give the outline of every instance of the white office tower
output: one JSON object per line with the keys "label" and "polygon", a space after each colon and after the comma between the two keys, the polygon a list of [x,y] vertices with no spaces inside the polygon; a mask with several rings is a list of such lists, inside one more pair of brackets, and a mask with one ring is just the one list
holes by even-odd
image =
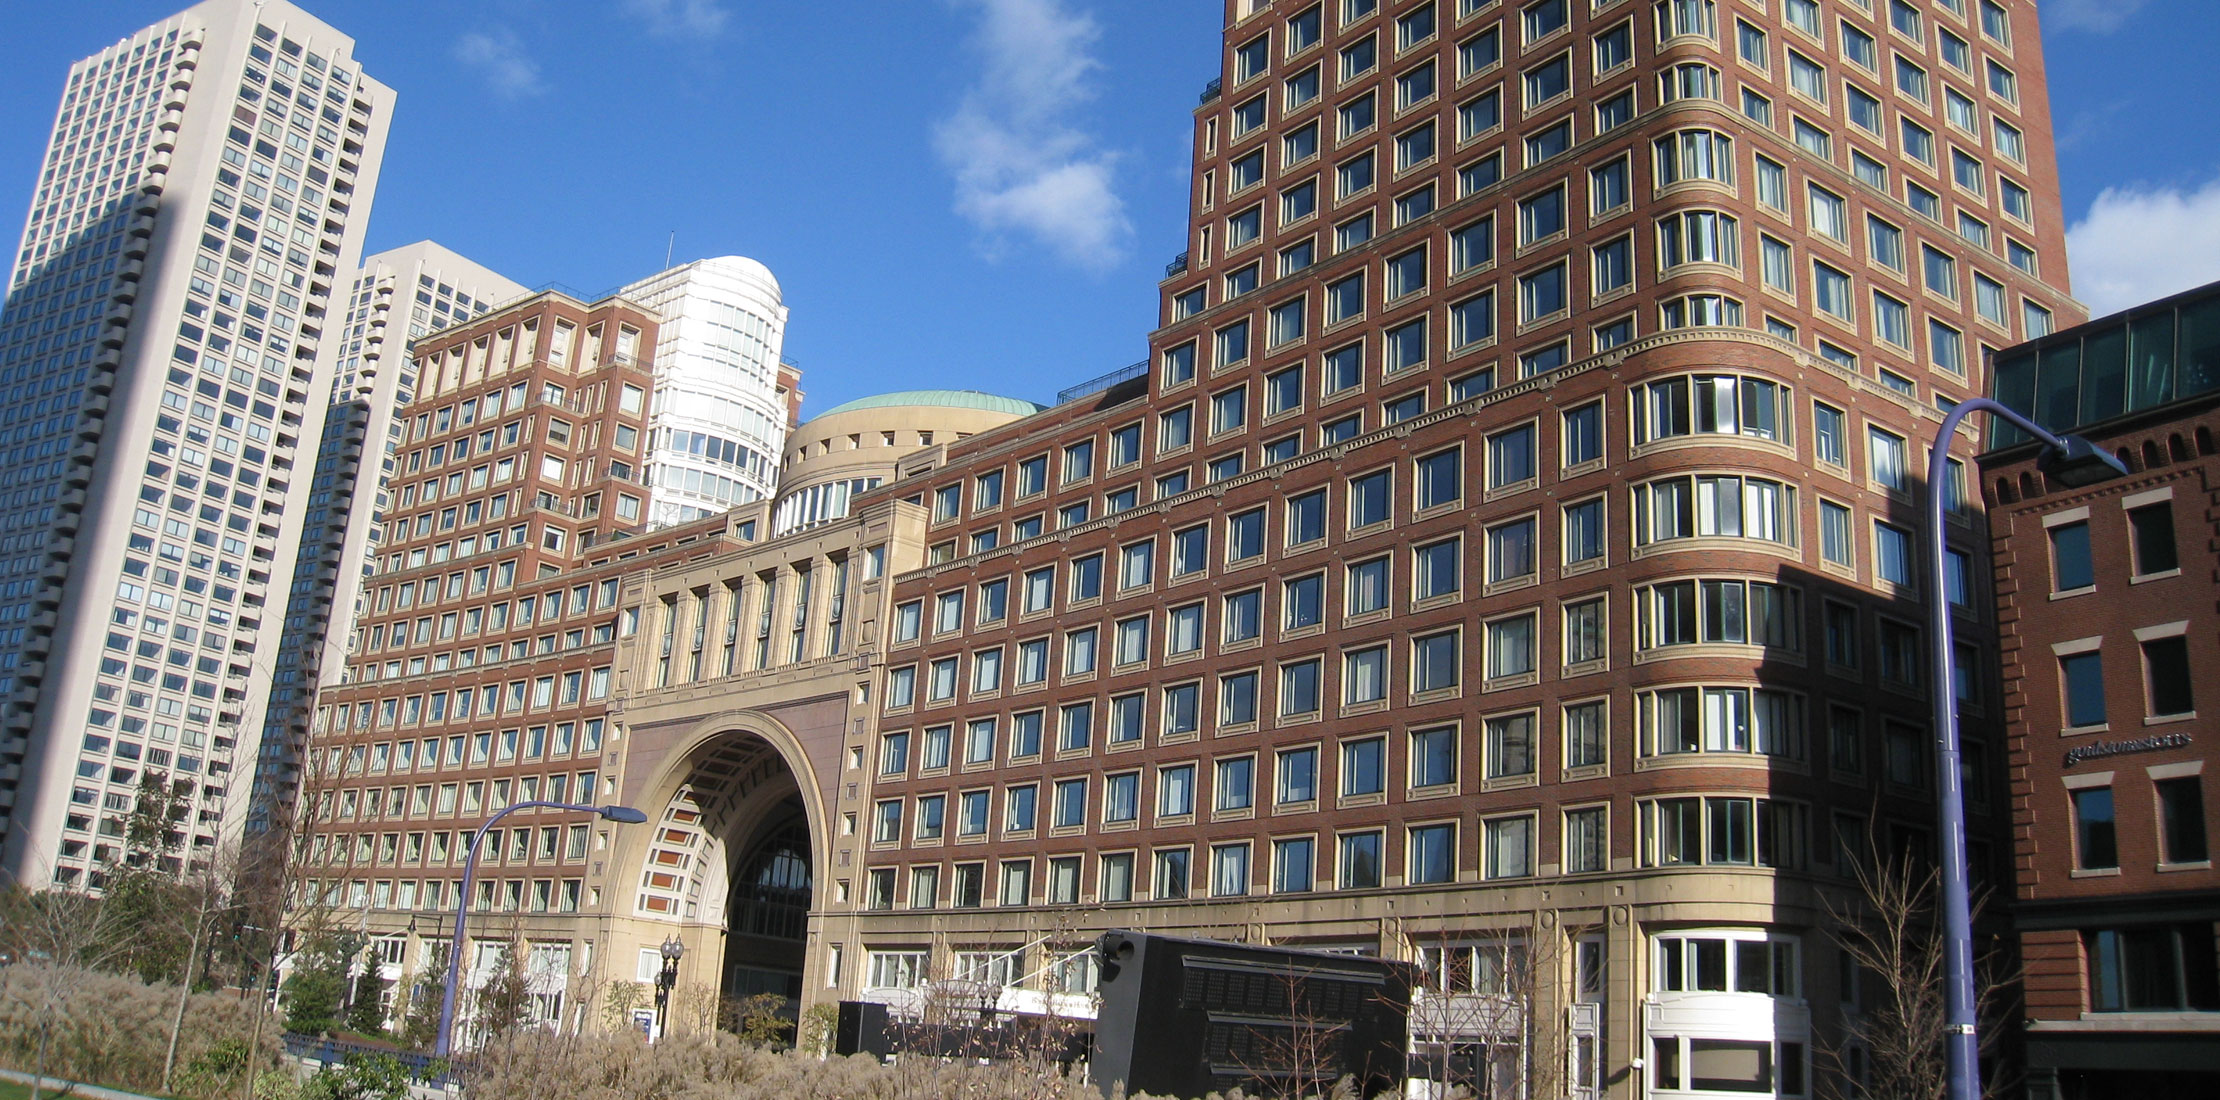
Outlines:
{"label": "white office tower", "polygon": [[720,512],[774,494],[792,413],[779,364],[787,315],[778,281],[763,264],[741,257],[716,257],[676,267],[621,289],[617,295],[660,314],[654,369],[657,382],[651,411],[648,524],[661,527]]}
{"label": "white office tower", "polygon": [[366,257],[353,279],[336,339],[338,359],[330,390],[330,405],[318,447],[280,644],[274,655],[245,827],[250,836],[283,826],[299,784],[315,684],[339,678],[351,643],[363,579],[371,570],[383,530],[395,468],[396,410],[413,400],[416,380],[408,348],[413,339],[467,320],[529,292],[524,287],[433,242],[422,241]]}
{"label": "white office tower", "polygon": [[192,802],[178,828],[182,862],[205,860],[235,837],[307,498],[312,454],[324,422],[339,335],[329,330],[356,266],[394,102],[391,91],[361,73],[349,38],[283,0],[208,0],[72,66],[34,195],[0,325],[0,713],[0,879],[98,889],[142,782],[167,782]]}

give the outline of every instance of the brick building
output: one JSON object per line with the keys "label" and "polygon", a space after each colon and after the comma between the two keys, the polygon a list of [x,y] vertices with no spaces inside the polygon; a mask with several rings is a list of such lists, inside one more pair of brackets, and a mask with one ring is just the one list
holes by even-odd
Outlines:
{"label": "brick building", "polygon": [[[1258,939],[1418,958],[1449,998],[1484,998],[1533,965],[1538,1019],[1560,1020],[1571,1085],[1579,1096],[1731,1091],[1803,1096],[1823,1070],[1813,1055],[1868,995],[1825,935],[1825,913],[1870,842],[1917,853],[1931,845],[1933,810],[1921,606],[1942,597],[1959,606],[1980,870],[2000,871],[1998,704],[1978,642],[1989,626],[1977,511],[1954,510],[1950,575],[1925,577],[1914,547],[1921,461],[1944,404],[1985,390],[1984,353],[2077,312],[2064,290],[2064,258],[2034,5],[1990,2],[1231,2],[1222,72],[1197,107],[1189,249],[1169,266],[1147,373],[953,446],[935,468],[882,491],[927,510],[924,562],[895,570],[878,703],[849,753],[841,807],[867,836],[860,868],[836,868],[811,990],[914,1004],[947,979],[1031,995],[1086,987],[1075,945],[1107,926]],[[1502,1067],[1552,1062],[1557,1050],[1520,1051],[1523,1022],[1503,1019],[1421,1035]]]}
{"label": "brick building", "polygon": [[1997,356],[1997,396],[2054,431],[2072,431],[2117,454],[2131,475],[2081,489],[2061,488],[2036,471],[2032,447],[2003,427],[1981,465],[1994,549],[2016,871],[2012,907],[2024,954],[2030,1096],[2065,1100],[2133,1094],[2192,1095],[2220,1090],[2220,966],[2215,952],[2220,880],[2209,855],[2214,816],[2203,791],[2220,654],[2220,617],[2212,598],[2220,564],[2213,537],[2220,489],[2220,283],[2031,341]]}
{"label": "brick building", "polygon": [[[584,696],[544,722],[605,720],[597,785],[658,819],[541,867],[509,841],[487,898],[569,970],[651,977],[661,939],[688,943],[681,994],[764,989],[915,1005],[954,985],[1014,1008],[1067,1007],[1093,980],[1080,944],[1115,926],[1414,958],[1443,1006],[1419,1038],[1498,1079],[1561,1080],[1574,1095],[1809,1094],[1862,1057],[1819,1058],[1876,993],[1827,938],[1828,912],[1852,900],[1847,870],[1877,847],[1918,855],[1933,843],[1929,690],[1955,690],[1966,718],[1977,874],[2001,882],[2006,802],[1981,514],[1958,479],[1944,577],[1918,563],[1919,464],[1948,403],[1988,391],[1987,354],[2072,320],[2035,10],[2026,0],[1537,0],[1228,0],[1223,69],[1194,112],[1194,210],[1143,371],[1075,388],[1054,408],[925,440],[914,424],[829,429],[816,471],[795,471],[779,523],[769,501],[656,534],[665,556],[635,558],[581,511],[539,515],[573,540],[543,589],[584,584],[614,648],[511,625],[523,665],[436,670],[479,692],[581,672]],[[466,724],[457,792],[542,769],[501,762],[507,717]],[[1924,605],[1951,601],[1966,641],[1952,685],[1925,684]],[[380,839],[343,877],[377,907]],[[395,686],[357,684],[332,697],[376,716]],[[900,439],[880,473],[837,457]],[[370,631],[427,618],[396,608],[365,619]],[[457,333],[495,333],[518,306]]]}
{"label": "brick building", "polygon": [[[577,983],[653,981],[662,940],[679,937],[691,952],[675,1019],[715,1010],[718,996],[799,995],[814,870],[836,861],[835,805],[851,700],[868,689],[889,560],[921,560],[922,510],[888,499],[850,512],[850,490],[894,479],[904,460],[929,465],[941,445],[1034,411],[1032,404],[940,390],[855,401],[812,420],[778,464],[783,491],[715,516],[650,529],[645,495],[646,395],[659,382],[662,317],[621,296],[588,305],[549,291],[424,338],[412,350],[420,388],[398,417],[389,514],[342,679],[321,689],[303,802],[305,911],[370,936],[395,1004],[441,963],[471,831],[503,807],[531,799],[636,805],[652,811],[654,827],[624,830],[564,812],[521,811],[489,838],[479,860],[467,984],[481,983],[507,947],[520,943],[537,1019],[572,1026],[601,1021],[602,1004],[580,1001]],[[791,498],[794,530],[771,532],[774,508]]]}
{"label": "brick building", "polygon": [[[685,560],[749,536],[720,516],[640,536],[648,493],[641,475],[659,317],[619,297],[588,305],[548,291],[428,336],[413,348],[417,395],[398,415],[388,523],[367,578],[344,675],[320,691],[298,815],[310,835],[300,873],[309,905],[359,916],[393,978],[431,962],[427,936],[409,953],[416,912],[451,912],[471,829],[504,805],[532,799],[607,801],[614,768],[607,712],[621,578],[650,560]],[[510,916],[510,931],[534,942],[534,982],[544,985],[574,969],[570,914],[599,911],[608,825],[528,810],[487,840],[474,906]],[[488,967],[508,935],[487,940],[469,963]]]}

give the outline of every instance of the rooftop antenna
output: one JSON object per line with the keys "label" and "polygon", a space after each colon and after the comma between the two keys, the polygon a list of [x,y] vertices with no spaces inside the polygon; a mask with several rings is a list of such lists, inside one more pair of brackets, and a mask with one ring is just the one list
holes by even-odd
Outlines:
{"label": "rooftop antenna", "polygon": [[667,270],[671,267],[672,254],[675,248],[675,229],[670,231],[670,235],[666,250],[666,259],[662,269]]}

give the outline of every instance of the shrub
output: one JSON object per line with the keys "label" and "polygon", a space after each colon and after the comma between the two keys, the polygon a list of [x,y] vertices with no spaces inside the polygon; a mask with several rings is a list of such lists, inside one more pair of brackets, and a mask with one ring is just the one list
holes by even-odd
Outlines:
{"label": "shrub", "polygon": [[300,1100],[405,1100],[409,1093],[410,1075],[406,1066],[394,1056],[350,1054],[339,1065],[326,1065],[300,1087]]}
{"label": "shrub", "polygon": [[[37,1070],[42,1031],[46,1040],[45,1073],[56,1077],[148,1092],[158,1087],[177,993],[175,984],[144,984],[131,977],[27,962],[0,968],[0,1064],[27,1072]],[[181,1095],[215,1098],[235,1096],[242,1076],[274,1064],[276,1028],[264,1026],[259,1050],[249,1045],[254,1029],[254,1005],[231,994],[204,993],[191,995],[179,1041],[178,1064],[183,1070],[172,1087]]]}

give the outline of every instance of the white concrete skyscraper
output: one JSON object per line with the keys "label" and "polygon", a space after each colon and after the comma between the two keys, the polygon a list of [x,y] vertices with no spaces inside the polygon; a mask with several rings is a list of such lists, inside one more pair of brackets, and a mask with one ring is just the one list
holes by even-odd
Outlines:
{"label": "white concrete skyscraper", "polygon": [[0,319],[0,730],[0,878],[96,888],[141,784],[156,777],[192,799],[180,831],[186,859],[202,858],[227,841],[241,811],[307,500],[306,484],[326,413],[341,334],[326,331],[356,269],[393,105],[392,91],[362,74],[350,38],[283,0],[208,0],[136,33],[70,68]]}
{"label": "white concrete skyscraper", "polygon": [[315,684],[338,678],[349,651],[364,577],[371,571],[391,501],[391,480],[397,472],[395,411],[414,399],[417,381],[408,346],[417,337],[461,323],[528,293],[526,288],[434,242],[422,241],[365,257],[351,284],[335,340],[338,358],[330,389],[330,406],[317,450],[309,500],[263,718],[247,827],[252,834],[279,824],[297,789]]}
{"label": "white concrete skyscraper", "polygon": [[656,311],[662,318],[656,362],[648,472],[652,489],[647,520],[654,527],[714,514],[775,493],[782,451],[799,400],[780,365],[787,311],[778,281],[763,264],[740,256],[712,257],[675,267],[620,289],[618,296]]}

